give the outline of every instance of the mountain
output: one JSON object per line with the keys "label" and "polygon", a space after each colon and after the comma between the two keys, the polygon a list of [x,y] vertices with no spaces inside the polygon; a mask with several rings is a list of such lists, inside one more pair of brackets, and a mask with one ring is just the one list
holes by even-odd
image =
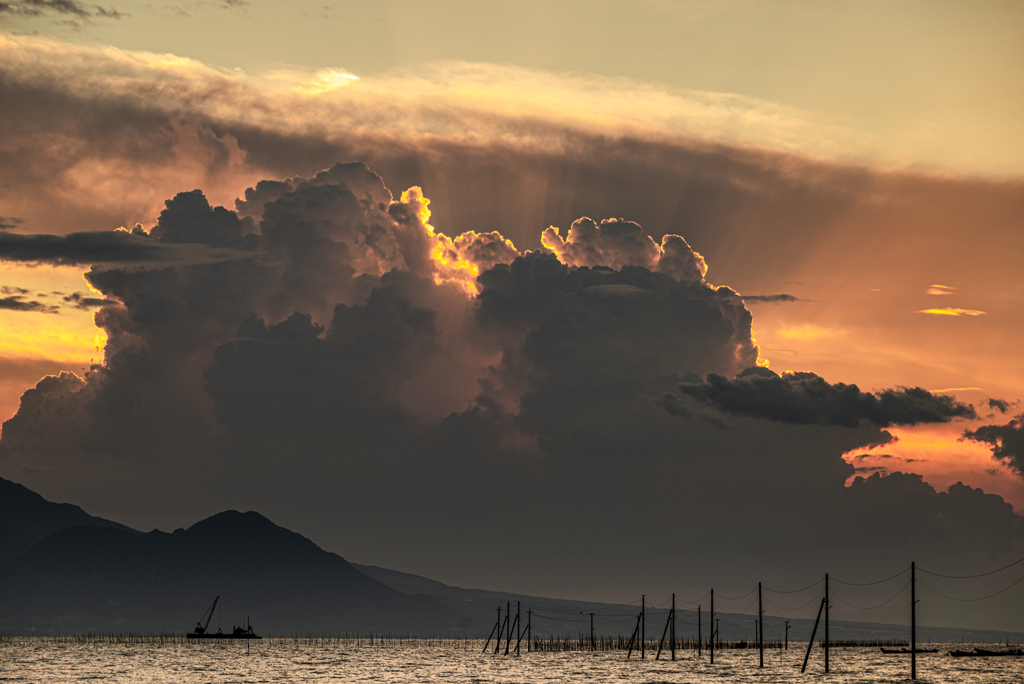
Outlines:
{"label": "mountain", "polygon": [[59,504],[48,501],[38,494],[19,484],[0,478],[0,566],[14,559],[54,532],[67,527],[87,525],[117,528],[129,532],[134,531],[121,524],[90,515],[77,506],[70,504]]}
{"label": "mountain", "polygon": [[189,632],[215,596],[221,595],[220,615],[214,615],[211,630],[220,623],[226,632],[250,616],[258,634],[269,635],[340,633],[345,631],[432,634],[463,633],[470,618],[430,597],[405,595],[359,572],[340,556],[324,551],[305,537],[280,527],[255,512],[227,511],[172,533],[157,531],[141,534],[113,527],[83,526],[60,529],[0,569],[0,630],[7,633],[156,632]]}

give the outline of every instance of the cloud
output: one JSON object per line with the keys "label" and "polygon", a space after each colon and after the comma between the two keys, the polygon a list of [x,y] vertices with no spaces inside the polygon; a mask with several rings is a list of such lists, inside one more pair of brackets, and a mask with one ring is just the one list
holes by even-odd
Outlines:
{"label": "cloud", "polygon": [[87,5],[75,0],[6,0],[0,3],[0,20],[5,15],[28,17],[53,16],[62,18],[60,22],[79,28],[79,20],[91,23],[91,19],[95,18],[119,20],[127,15],[112,8],[105,8],[98,5]]}
{"label": "cloud", "polygon": [[25,301],[22,295],[11,295],[13,296],[0,297],[0,310],[4,310],[24,312],[55,313],[59,312],[59,307],[54,306],[41,303],[37,301]]}
{"label": "cloud", "polygon": [[926,292],[928,295],[948,295],[955,294],[955,291],[959,288],[938,284],[932,284]]}
{"label": "cloud", "polygon": [[1010,406],[1015,404],[1018,402],[1011,402],[995,398],[989,398],[987,401],[989,408],[996,410],[1003,414],[1004,414],[1008,411]]}
{"label": "cloud", "polygon": [[706,384],[696,385],[684,383],[677,387],[683,396],[723,412],[795,424],[812,424],[854,427],[866,423],[882,427],[944,422],[957,418],[977,418],[972,406],[958,402],[953,397],[937,396],[921,388],[888,389],[875,394],[863,392],[855,385],[831,384],[813,373],[801,372],[778,375],[765,368],[749,368],[732,380],[716,374],[709,375]]}
{"label": "cloud", "polygon": [[[290,90],[296,84],[219,70],[173,56],[83,48],[39,40],[3,38],[0,86],[11,132],[0,141],[0,177],[18,203],[5,210],[50,233],[75,230],[89,251],[57,234],[7,248],[27,261],[94,263],[87,280],[112,304],[94,312],[107,337],[102,360],[75,380],[40,382],[0,437],[0,471],[61,500],[71,500],[147,530],[229,507],[261,510],[348,556],[379,565],[408,567],[470,586],[485,581],[527,590],[597,596],[609,590],[676,591],[681,567],[691,582],[747,582],[752,561],[767,581],[841,565],[853,573],[884,572],[907,555],[943,565],[998,562],[1022,537],[1019,518],[1003,500],[964,487],[939,492],[912,476],[873,478],[845,488],[856,472],[841,455],[886,441],[879,423],[945,417],[942,407],[908,389],[861,396],[854,409],[870,417],[847,428],[850,412],[807,409],[808,424],[721,414],[675,388],[707,376],[733,377],[759,361],[750,310],[733,288],[712,285],[706,273],[741,290],[779,292],[795,264],[814,264],[825,231],[871,243],[901,236],[898,227],[942,213],[924,250],[958,236],[965,220],[979,226],[978,243],[1004,245],[988,226],[1016,226],[1019,191],[1013,183],[973,182],[837,164],[822,140],[747,102],[672,94],[496,67],[451,65],[433,74],[384,75],[313,96]],[[869,258],[847,249],[865,288],[906,254],[895,248]],[[824,319],[794,334],[840,337],[847,331]],[[668,535],[708,550],[697,557],[662,541]],[[949,263],[947,253],[914,253],[922,267]],[[508,524],[495,536],[493,509],[508,501]],[[113,235],[111,227],[139,222],[150,229]],[[1014,250],[996,247],[990,271]],[[621,558],[646,558],[640,575]],[[810,271],[796,279],[819,286],[822,276]],[[528,569],[558,567],[542,577]]]}
{"label": "cloud", "polygon": [[993,456],[1004,463],[1019,474],[1024,475],[1024,413],[1011,420],[1006,425],[985,425],[973,430],[968,430],[963,433],[962,439],[970,440],[985,443],[992,447]]}
{"label": "cloud", "polygon": [[89,296],[87,293],[77,293],[77,292],[63,297],[63,301],[69,304],[74,308],[84,310],[106,306],[116,305],[117,301]]}
{"label": "cloud", "polygon": [[25,222],[22,219],[15,217],[4,217],[0,216],[0,231],[15,229]]}
{"label": "cloud", "polygon": [[918,311],[917,312],[931,315],[948,316],[959,316],[963,315],[968,316],[976,316],[985,315],[985,311],[956,308],[950,308],[927,309]]}
{"label": "cloud", "polygon": [[[204,244],[200,242],[179,246],[172,243],[185,242],[172,232],[169,239],[157,240],[123,231],[73,233],[64,235],[37,234],[27,235],[0,233],[0,261],[13,261],[59,265],[82,265],[112,263],[183,262],[239,258],[238,252],[213,249],[217,244]],[[208,242],[219,243],[222,237],[210,236],[205,238]],[[245,251],[245,244],[239,239],[236,248]]]}
{"label": "cloud", "polygon": [[740,295],[746,303],[765,303],[802,302],[807,300],[799,298],[793,295],[787,294],[774,294],[772,295]]}

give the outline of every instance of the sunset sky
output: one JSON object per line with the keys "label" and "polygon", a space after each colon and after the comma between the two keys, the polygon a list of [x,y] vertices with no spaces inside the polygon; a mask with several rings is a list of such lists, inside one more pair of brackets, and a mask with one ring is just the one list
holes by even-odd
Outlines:
{"label": "sunset sky", "polygon": [[[779,2],[675,0],[488,3],[339,2],[6,0],[0,6],[0,407],[0,476],[140,529],[173,529],[225,508],[254,509],[355,561],[415,572],[458,585],[612,600],[653,588],[751,580],[737,568],[753,562],[783,583],[836,566],[871,575],[918,560],[970,572],[1024,556],[1024,354],[1024,5],[1014,2]],[[682,548],[663,548],[664,537],[712,550],[696,561]],[[999,621],[1009,629],[1024,595],[1017,591]],[[659,568],[638,573],[621,559],[633,553]],[[951,607],[932,621],[979,620]],[[609,562],[605,533],[624,538]]]}

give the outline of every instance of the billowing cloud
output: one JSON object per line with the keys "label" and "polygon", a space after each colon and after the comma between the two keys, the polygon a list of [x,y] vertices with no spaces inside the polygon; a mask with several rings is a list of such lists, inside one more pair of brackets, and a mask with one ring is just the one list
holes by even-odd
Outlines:
{"label": "billowing cloud", "polygon": [[1005,463],[1017,473],[1024,474],[1024,413],[1011,420],[1006,425],[985,425],[973,430],[968,430],[963,433],[963,438],[991,445],[994,457]]}
{"label": "billowing cloud", "polygon": [[541,238],[542,245],[556,254],[563,263],[575,267],[604,266],[618,270],[626,266],[640,266],[649,270],[663,272],[682,282],[702,282],[707,270],[706,264],[702,256],[691,249],[682,237],[675,235],[666,235],[659,246],[637,223],[619,219],[603,219],[599,225],[589,218],[580,218],[573,223],[565,239],[560,236],[558,227],[551,227],[544,231]]}
{"label": "billowing cloud", "polygon": [[[892,439],[880,427],[970,416],[970,407],[912,388],[870,394],[808,374],[778,377],[766,369],[743,370],[759,362],[750,313],[734,289],[708,284],[699,256],[673,235],[657,243],[637,224],[594,222],[557,248],[521,252],[497,231],[448,236],[433,225],[428,199],[415,187],[397,197],[364,164],[341,164],[310,176],[254,184],[232,211],[210,206],[202,193],[185,192],[167,201],[155,227],[116,237],[146,247],[212,250],[239,258],[98,264],[86,276],[106,302],[94,315],[107,336],[103,360],[80,377],[69,373],[46,377],[22,397],[21,407],[0,434],[0,467],[37,487],[130,521],[179,523],[183,508],[203,512],[237,504],[283,516],[330,547],[389,566],[416,556],[421,570],[468,584],[517,562],[502,550],[530,548],[531,563],[561,564],[566,579],[548,580],[544,592],[598,593],[623,579],[604,542],[614,532],[624,556],[646,555],[654,567],[677,568],[684,559],[673,546],[655,543],[665,534],[683,535],[716,551],[705,561],[686,556],[687,573],[703,581],[740,582],[747,552],[756,553],[765,579],[789,577],[794,563],[816,563],[821,529],[843,544],[829,553],[848,568],[875,569],[874,560],[906,553],[906,534],[892,535],[892,518],[914,520],[917,557],[947,562],[951,539],[974,560],[1003,558],[1022,534],[1020,520],[1003,500],[961,485],[939,493],[916,477],[893,473],[861,479],[841,455]],[[497,536],[488,514],[496,501],[509,503],[510,524]],[[676,570],[646,576],[644,586],[675,586]],[[402,524],[412,516],[440,521],[427,529]],[[567,560],[564,528],[574,529],[572,558]],[[636,519],[665,521],[632,533]],[[361,520],[342,529],[321,520]],[[707,406],[731,412],[726,425]],[[51,249],[66,255],[67,243],[57,241]],[[713,510],[695,530],[691,521]]]}
{"label": "billowing cloud", "polygon": [[732,380],[717,374],[708,375],[706,384],[680,384],[678,388],[682,395],[724,412],[795,424],[814,424],[853,427],[865,423],[883,427],[924,423],[946,422],[958,418],[977,418],[973,407],[948,396],[939,396],[920,388],[889,389],[878,393],[863,392],[855,385],[831,384],[815,374],[806,372],[787,373],[780,376],[765,368],[749,368]]}
{"label": "billowing cloud", "polygon": [[[106,337],[102,360],[76,377],[48,379],[33,389],[0,438],[0,472],[55,497],[141,528],[174,527],[224,508],[257,509],[353,559],[436,575],[454,583],[589,596],[679,589],[680,575],[695,583],[749,581],[752,558],[764,577],[789,583],[795,566],[815,575],[832,564],[854,573],[886,572],[910,556],[948,566],[998,563],[1021,539],[1020,519],[1003,500],[963,486],[937,491],[913,475],[874,478],[846,487],[857,471],[841,455],[885,442],[884,422],[945,420],[963,409],[910,390],[855,395],[854,406],[804,407],[790,423],[738,413],[726,417],[676,388],[716,374],[728,383],[762,358],[741,292],[784,292],[795,278],[818,296],[845,258],[844,292],[893,285],[883,276],[912,262],[937,273],[952,262],[938,246],[955,242],[968,220],[988,246],[986,273],[1017,265],[1000,229],[1019,221],[1019,187],[869,169],[796,156],[807,131],[793,129],[779,139],[772,118],[750,110],[737,137],[720,138],[719,106],[671,109],[671,127],[629,95],[609,101],[609,89],[590,82],[566,114],[538,95],[555,88],[543,75],[455,65],[439,79],[382,77],[315,95],[182,59],[3,38],[0,97],[11,106],[0,148],[0,173],[14,213],[51,236],[8,245],[8,259],[93,265],[87,280],[109,304],[94,313]],[[794,343],[858,335],[855,323],[824,317],[780,322]],[[931,226],[931,241],[900,233],[909,220]],[[460,96],[464,83],[482,84],[496,97]],[[820,259],[824,234],[843,246]],[[330,165],[338,159],[365,159],[389,184],[362,164]],[[63,231],[77,231],[90,250],[70,245]],[[975,383],[974,379],[942,379],[935,386]],[[912,536],[890,522],[912,520]],[[110,227],[145,224],[133,235]],[[494,85],[495,74],[523,86]],[[766,317],[791,307],[760,307]],[[974,269],[973,252],[956,263]]]}

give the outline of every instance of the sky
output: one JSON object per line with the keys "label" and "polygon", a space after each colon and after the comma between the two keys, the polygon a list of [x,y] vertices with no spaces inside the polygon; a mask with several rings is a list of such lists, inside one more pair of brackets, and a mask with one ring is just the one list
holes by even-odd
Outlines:
{"label": "sky", "polygon": [[[725,2],[321,3],[226,2],[89,4],[75,0],[11,0],[0,4],[0,414],[0,476],[140,529],[174,529],[226,508],[255,509],[354,561],[420,573],[452,584],[605,600],[722,582],[745,588],[753,565],[778,585],[838,568],[846,578],[888,576],[911,561],[956,575],[984,571],[1024,556],[1024,465],[1021,259],[1024,255],[1024,8],[1012,2],[788,3]],[[1019,629],[1020,587],[987,613],[968,603],[938,601],[929,619]],[[904,619],[893,607],[855,619]]]}

